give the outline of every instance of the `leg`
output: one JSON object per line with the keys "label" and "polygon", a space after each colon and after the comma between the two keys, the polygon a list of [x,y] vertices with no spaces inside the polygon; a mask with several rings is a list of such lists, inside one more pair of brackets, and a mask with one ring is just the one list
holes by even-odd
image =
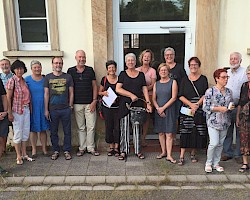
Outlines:
{"label": "leg", "polygon": [[184,157],[186,148],[185,150],[185,148],[181,148],[180,151],[180,157],[178,163],[178,165],[183,165],[184,163]]}
{"label": "leg", "polygon": [[43,154],[46,155],[47,153],[47,134],[45,130],[43,131],[41,131],[40,134],[40,139],[42,147]]}
{"label": "leg", "polygon": [[219,131],[218,137],[219,135],[219,141],[217,147],[215,149],[214,153],[213,166],[215,166],[219,165],[219,162],[221,158],[221,154],[223,149],[223,144],[227,134],[227,130],[222,130],[224,131]]}
{"label": "leg", "polygon": [[217,147],[219,143],[219,131],[216,130],[216,129],[209,127],[208,126],[209,142],[209,143],[207,151],[207,156],[206,167],[207,165],[212,166],[212,165],[214,162],[214,158],[215,152],[217,149]]}
{"label": "leg", "polygon": [[112,111],[114,109],[108,109],[110,108],[103,107],[103,110],[105,122],[105,140],[107,143],[112,144],[114,143],[113,130],[114,132],[114,115]]}
{"label": "leg", "polygon": [[9,121],[7,117],[7,116],[2,120],[0,122],[0,158],[1,156],[5,151],[6,153],[6,147],[7,139],[9,131]]}
{"label": "leg", "polygon": [[133,126],[132,124],[133,134],[133,141],[134,145],[135,153],[137,156],[140,152],[141,154],[140,149],[140,125],[138,124],[134,124]]}
{"label": "leg", "polygon": [[96,116],[96,112],[90,112],[90,105],[88,105],[90,104],[86,105],[85,112],[86,121],[87,135],[86,142],[88,152],[89,151],[95,151],[95,132]]}
{"label": "leg", "polygon": [[150,115],[151,114],[147,113],[147,117],[146,121],[143,125],[142,134],[142,138],[141,143],[142,141],[142,146],[147,146],[146,139],[147,132],[149,127],[150,119]]}
{"label": "leg", "polygon": [[64,136],[64,144],[63,148],[64,152],[70,152],[71,150],[71,109],[69,108],[65,108],[67,109],[60,110],[61,114],[62,126],[63,126]]}
{"label": "leg", "polygon": [[0,137],[0,159],[4,151],[4,137]]}
{"label": "leg", "polygon": [[21,151],[22,132],[22,115],[16,114],[18,113],[13,112],[14,119],[13,124],[13,133],[14,131],[13,140],[15,149],[17,157],[17,164],[22,164]]}
{"label": "leg", "polygon": [[167,160],[170,160],[172,162],[174,161],[177,162],[173,159],[172,154],[173,139],[173,135],[172,133],[168,133],[167,135],[166,133],[166,141],[167,155]]}
{"label": "leg", "polygon": [[129,119],[129,115],[126,116],[120,120],[120,129],[121,133],[120,142],[120,151],[121,153],[125,153],[128,154],[129,152],[129,142],[130,128]]}
{"label": "leg", "polygon": [[24,109],[23,116],[23,122],[22,120],[23,125],[22,130],[23,128],[22,141],[22,154],[23,156],[27,156],[26,148],[27,144],[28,139],[29,141],[30,129],[30,112],[29,107],[25,107]]}
{"label": "leg", "polygon": [[166,137],[165,133],[159,133],[159,140],[161,148],[161,152],[162,151],[160,155],[157,156],[157,159],[160,159],[166,156],[167,152],[166,145],[167,141],[166,143]]}
{"label": "leg", "polygon": [[51,140],[53,151],[59,152],[59,148],[58,141],[59,143],[58,133],[59,119],[60,115],[59,117],[58,112],[57,110],[52,110],[54,111],[50,111],[50,119],[51,117],[50,126]]}
{"label": "leg", "polygon": [[31,132],[30,135],[30,140],[32,148],[32,156],[37,154],[36,148],[37,142],[37,134],[39,133],[35,132]]}
{"label": "leg", "polygon": [[74,104],[74,109],[75,117],[77,125],[78,130],[79,144],[79,149],[80,151],[84,151],[86,148],[86,137],[87,135],[85,123],[85,114],[84,116],[85,105],[81,104]]}

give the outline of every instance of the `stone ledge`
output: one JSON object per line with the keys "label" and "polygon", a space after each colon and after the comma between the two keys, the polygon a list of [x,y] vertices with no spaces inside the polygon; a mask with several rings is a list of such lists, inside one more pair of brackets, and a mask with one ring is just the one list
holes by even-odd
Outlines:
{"label": "stone ledge", "polygon": [[42,51],[5,51],[3,52],[3,56],[8,57],[55,57],[53,56],[58,57],[62,57],[64,56],[64,52],[62,51],[44,51],[40,50]]}

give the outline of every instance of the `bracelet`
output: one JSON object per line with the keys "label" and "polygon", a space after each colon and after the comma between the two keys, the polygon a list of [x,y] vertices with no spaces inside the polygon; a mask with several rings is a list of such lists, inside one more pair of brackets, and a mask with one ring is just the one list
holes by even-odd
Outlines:
{"label": "bracelet", "polygon": [[145,102],[150,105],[151,105],[151,102],[149,101]]}

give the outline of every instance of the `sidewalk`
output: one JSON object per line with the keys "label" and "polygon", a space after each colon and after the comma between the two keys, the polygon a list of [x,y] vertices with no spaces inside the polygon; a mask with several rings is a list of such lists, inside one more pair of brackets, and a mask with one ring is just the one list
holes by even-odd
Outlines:
{"label": "sidewalk", "polygon": [[[75,152],[72,153],[73,159],[66,161],[62,153],[58,159],[53,161],[48,157],[38,154],[38,158],[33,162],[25,161],[23,165],[15,165],[15,152],[10,152],[2,158],[0,165],[10,173],[1,180],[0,184],[5,186],[42,186],[46,187],[55,186],[87,186],[92,188],[100,184],[106,187],[114,187],[114,185],[122,186],[133,185],[137,184],[150,186],[161,185],[174,187],[181,186],[177,184],[203,183],[207,185],[214,186],[218,184],[245,184],[244,186],[238,185],[239,187],[250,188],[250,173],[243,174],[238,172],[240,165],[236,163],[233,159],[225,162],[221,162],[221,166],[225,169],[224,173],[214,172],[208,175],[204,171],[204,165],[207,151],[203,150],[197,153],[198,163],[191,163],[188,151],[185,156],[185,166],[180,166],[168,162],[164,159],[159,160],[155,157],[160,153],[154,151],[159,151],[158,141],[149,140],[150,145],[144,149],[145,160],[141,160],[136,157],[131,152],[126,161],[119,161],[115,156],[109,157],[106,154],[106,146],[103,142],[99,147],[101,156],[93,156],[89,154],[85,154],[81,157],[76,157]],[[179,149],[175,146],[173,156],[177,160],[179,156]]]}

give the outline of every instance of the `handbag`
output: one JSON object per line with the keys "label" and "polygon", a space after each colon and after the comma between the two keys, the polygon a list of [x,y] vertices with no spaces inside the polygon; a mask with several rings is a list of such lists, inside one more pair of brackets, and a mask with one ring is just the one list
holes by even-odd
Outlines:
{"label": "handbag", "polygon": [[[97,110],[101,119],[104,120],[103,109],[103,103],[102,96],[100,95],[98,95],[97,100]],[[107,78],[105,75],[104,82],[104,89],[105,87]]]}

